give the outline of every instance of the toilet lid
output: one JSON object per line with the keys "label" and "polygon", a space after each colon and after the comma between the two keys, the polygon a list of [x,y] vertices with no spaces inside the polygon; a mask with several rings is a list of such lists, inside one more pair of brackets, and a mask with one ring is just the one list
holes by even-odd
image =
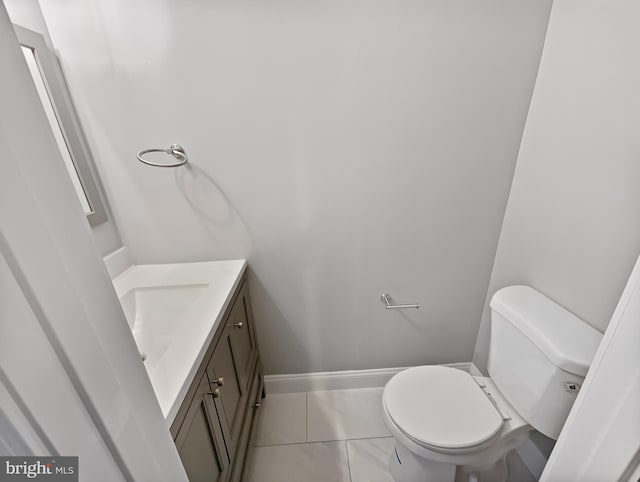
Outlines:
{"label": "toilet lid", "polygon": [[384,388],[383,403],[389,416],[399,429],[415,441],[429,446],[450,449],[461,449],[478,445],[492,438],[502,428],[503,420],[497,409],[474,380],[467,372],[449,367],[435,366],[421,366],[404,370],[393,377]]}

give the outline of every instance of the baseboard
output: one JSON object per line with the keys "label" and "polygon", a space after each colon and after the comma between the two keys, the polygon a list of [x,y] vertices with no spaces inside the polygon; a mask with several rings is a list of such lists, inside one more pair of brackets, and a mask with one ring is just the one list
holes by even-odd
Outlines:
{"label": "baseboard", "polygon": [[[290,393],[329,390],[362,388],[383,387],[391,377],[408,367],[392,368],[330,372],[321,372],[297,374],[275,375],[268,375],[264,377],[266,393]],[[474,375],[480,375],[479,370],[470,362],[465,362],[442,365],[464,370]]]}
{"label": "baseboard", "polygon": [[527,439],[523,444],[516,448],[516,451],[536,481],[539,480],[541,476],[547,461],[546,457],[541,453],[537,446],[533,443],[531,439]]}

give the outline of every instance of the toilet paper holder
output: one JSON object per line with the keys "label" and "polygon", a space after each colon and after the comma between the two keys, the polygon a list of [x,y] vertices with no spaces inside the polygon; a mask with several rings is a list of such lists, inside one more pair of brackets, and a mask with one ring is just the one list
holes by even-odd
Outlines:
{"label": "toilet paper holder", "polygon": [[419,304],[415,303],[416,304],[392,304],[392,299],[391,294],[385,293],[381,295],[381,300],[385,306],[385,309],[389,310],[390,309],[419,309]]}

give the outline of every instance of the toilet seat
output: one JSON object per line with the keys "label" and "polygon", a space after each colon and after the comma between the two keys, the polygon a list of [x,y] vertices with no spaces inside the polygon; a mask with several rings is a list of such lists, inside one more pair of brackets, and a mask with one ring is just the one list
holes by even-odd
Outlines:
{"label": "toilet seat", "polygon": [[437,366],[421,366],[408,369],[399,373],[390,380],[383,393],[383,403],[384,409],[390,420],[403,434],[415,443],[428,449],[446,453],[467,452],[481,449],[492,443],[499,434],[504,422],[501,414],[482,389],[467,372],[449,367]]}

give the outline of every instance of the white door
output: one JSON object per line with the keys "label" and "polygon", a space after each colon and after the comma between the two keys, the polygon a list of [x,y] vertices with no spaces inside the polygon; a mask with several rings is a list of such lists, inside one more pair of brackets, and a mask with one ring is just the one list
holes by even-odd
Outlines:
{"label": "white door", "polygon": [[90,229],[67,174],[4,6],[0,1],[0,267],[0,455],[78,455],[80,480],[113,482],[121,480],[179,482],[187,479],[106,271],[92,241]]}
{"label": "white door", "polygon": [[640,475],[640,258],[634,269],[605,333],[583,385],[540,480],[547,482],[593,482],[638,481]]}

